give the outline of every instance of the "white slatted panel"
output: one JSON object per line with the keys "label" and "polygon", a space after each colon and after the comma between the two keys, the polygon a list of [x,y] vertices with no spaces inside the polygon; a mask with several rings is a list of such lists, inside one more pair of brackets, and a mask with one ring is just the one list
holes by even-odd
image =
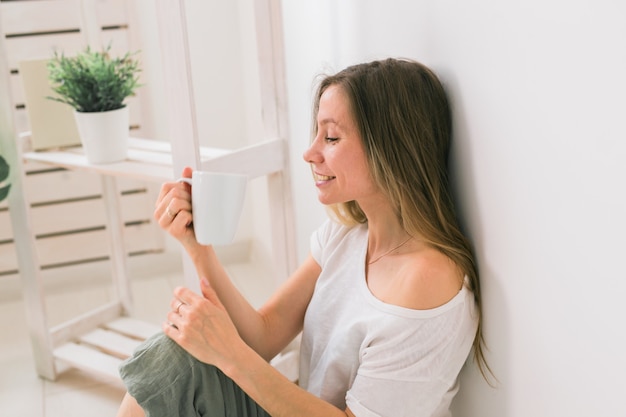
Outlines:
{"label": "white slatted panel", "polygon": [[66,343],[53,350],[55,358],[80,369],[84,369],[90,372],[96,372],[115,381],[120,383],[118,368],[124,358],[129,357],[137,346],[143,341],[161,330],[158,326],[153,325],[128,318],[120,318],[107,323],[79,337],[77,341]]}
{"label": "white slatted panel", "polygon": [[[86,261],[100,261],[109,257],[107,242],[108,237],[105,229],[91,231],[85,231],[78,233],[72,233],[38,239],[37,248],[41,265],[43,269],[69,265]],[[126,241],[126,246],[129,254],[146,252],[146,241],[155,240],[155,229],[147,225],[132,225],[126,227],[124,231],[124,237]],[[14,244],[13,242],[0,245],[0,266],[4,272],[14,271],[18,269]]]}
{"label": "white slatted panel", "polygon": [[[97,175],[79,172],[52,169],[44,164],[29,162],[24,165],[27,173],[25,187],[28,201],[34,205],[32,222],[36,235],[41,236],[38,240],[38,249],[41,254],[42,267],[105,258],[109,255],[106,245],[105,214],[101,198],[102,188],[100,179]],[[18,67],[21,60],[49,59],[55,49],[71,55],[83,49],[86,45],[85,37],[81,30],[80,6],[78,0],[40,0],[36,1],[0,1],[0,27],[6,37],[7,59],[11,72],[10,79],[12,101],[15,108],[14,119],[18,132],[30,131],[30,123],[24,103],[24,93]],[[129,252],[140,253],[163,249],[163,238],[152,221],[155,192],[159,185],[118,180],[121,196],[122,217],[127,224],[124,234]],[[134,50],[129,41],[129,18],[124,0],[98,0],[96,4],[98,16],[98,24],[102,29],[101,38],[104,45],[111,44],[113,54],[118,55]],[[16,272],[17,263],[7,205],[3,202],[0,206],[0,276]],[[131,135],[141,135],[141,90],[136,97],[130,98],[128,102],[131,112]]]}

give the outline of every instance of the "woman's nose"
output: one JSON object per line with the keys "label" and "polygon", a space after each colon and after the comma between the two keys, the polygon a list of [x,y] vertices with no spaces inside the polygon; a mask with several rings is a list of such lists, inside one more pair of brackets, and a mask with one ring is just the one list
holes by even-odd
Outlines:
{"label": "woman's nose", "polygon": [[303,159],[308,163],[312,163],[317,162],[321,159],[320,153],[317,149],[316,145],[318,140],[314,140],[310,145],[304,152],[303,155]]}

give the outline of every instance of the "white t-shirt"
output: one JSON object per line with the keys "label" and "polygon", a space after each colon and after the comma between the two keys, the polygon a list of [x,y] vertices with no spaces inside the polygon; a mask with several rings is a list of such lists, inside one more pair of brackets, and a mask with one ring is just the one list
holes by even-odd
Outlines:
{"label": "white t-shirt", "polygon": [[311,253],[322,269],[305,316],[300,361],[300,386],[343,410],[347,405],[357,417],[437,417],[450,416],[449,405],[458,388],[458,375],[471,349],[478,321],[472,292],[465,285],[454,298],[444,305],[430,310],[414,310],[384,303],[370,292],[365,279],[365,261],[368,237],[368,230],[366,224],[350,228],[328,221],[311,236]]}

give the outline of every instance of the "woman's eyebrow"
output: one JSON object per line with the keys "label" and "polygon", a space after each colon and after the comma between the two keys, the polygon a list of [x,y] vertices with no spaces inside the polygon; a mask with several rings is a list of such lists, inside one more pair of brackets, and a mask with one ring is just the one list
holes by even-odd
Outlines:
{"label": "woman's eyebrow", "polygon": [[331,118],[326,118],[319,121],[318,122],[319,125],[323,125],[332,124],[339,125],[339,124],[335,119]]}

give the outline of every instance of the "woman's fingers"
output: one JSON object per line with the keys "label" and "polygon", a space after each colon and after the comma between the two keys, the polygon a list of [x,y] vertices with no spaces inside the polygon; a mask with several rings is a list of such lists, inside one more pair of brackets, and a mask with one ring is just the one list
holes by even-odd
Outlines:
{"label": "woman's fingers", "polygon": [[163,332],[175,341],[182,347],[199,360],[214,364],[221,359],[228,357],[232,346],[240,340],[236,329],[212,289],[206,298],[184,287],[179,287],[174,290],[174,296],[170,302],[170,310],[167,316],[167,320],[163,325]]}
{"label": "woman's fingers", "polygon": [[186,304],[192,305],[198,302],[202,297],[191,290],[185,287],[176,287],[173,292],[174,298],[183,302]]}
{"label": "woman's fingers", "polygon": [[200,283],[202,293],[205,299],[209,300],[213,304],[221,308],[223,307],[221,302],[215,291],[211,286],[209,282],[206,278],[201,278]]}
{"label": "woman's fingers", "polygon": [[176,237],[182,236],[192,221],[192,216],[191,212],[192,208],[190,193],[185,184],[179,183],[168,183],[163,185],[162,190],[168,190],[157,202],[154,213],[154,217],[160,227],[168,231]]}
{"label": "woman's fingers", "polygon": [[[183,287],[177,287],[174,291],[174,295],[170,302],[170,310],[167,315],[167,320],[164,324],[164,330],[171,338],[173,334],[178,335],[179,332],[183,323],[187,321],[183,316],[185,314],[190,312],[185,310],[186,308],[193,309],[197,303],[197,299],[200,297],[192,291]],[[173,328],[173,330],[168,328],[168,326]],[[195,302],[194,306],[191,305]]]}
{"label": "woman's fingers", "polygon": [[[154,216],[156,220],[160,220],[165,213],[171,218],[175,217],[178,211],[185,210],[191,211],[191,188],[189,184],[179,181],[175,181],[162,184],[158,197],[155,203],[155,211]],[[193,170],[189,167],[185,167],[182,172],[182,177],[191,178]],[[182,203],[178,201],[182,199]]]}

